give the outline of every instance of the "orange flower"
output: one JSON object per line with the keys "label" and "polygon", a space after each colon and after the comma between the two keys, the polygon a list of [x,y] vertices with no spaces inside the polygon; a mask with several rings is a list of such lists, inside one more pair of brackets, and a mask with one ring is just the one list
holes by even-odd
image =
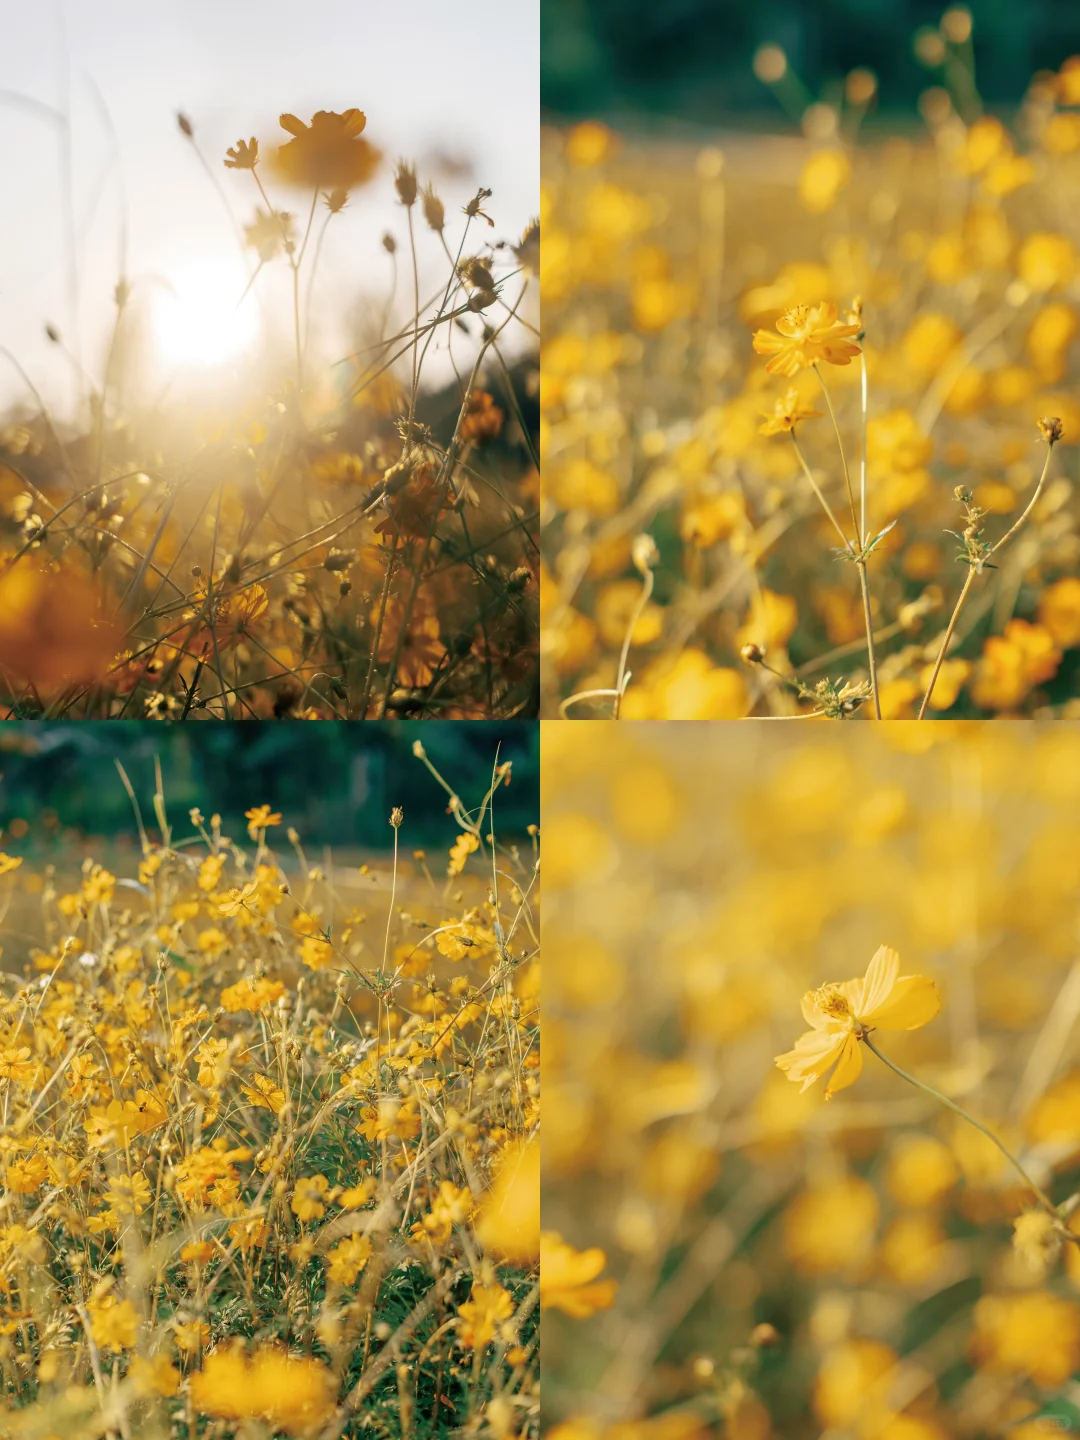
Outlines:
{"label": "orange flower", "polygon": [[753,348],[757,353],[771,356],[765,368],[769,373],[793,376],[802,368],[817,364],[823,360],[830,364],[847,365],[861,349],[848,338],[859,333],[859,324],[844,325],[839,323],[837,308],[832,302],[823,302],[816,306],[797,305],[780,317],[776,324],[777,335],[765,330],[756,331],[753,338]]}
{"label": "orange flower", "polygon": [[[408,633],[404,637],[397,669],[398,682],[409,688],[419,688],[429,685],[437,668],[448,654],[440,638],[440,626],[437,614],[420,599],[415,605]],[[378,660],[382,665],[391,662],[398,645],[398,639],[404,617],[405,607],[404,601],[395,599],[387,607],[379,647]]]}
{"label": "orange flower", "polygon": [[[418,470],[404,490],[387,498],[386,503],[389,514],[375,526],[375,530],[391,543],[398,539],[427,539],[439,514],[447,509],[451,494],[450,489],[431,466],[425,465]],[[468,421],[467,416],[463,423],[463,434]]]}
{"label": "orange flower", "polygon": [[51,687],[63,681],[88,681],[102,676],[115,655],[121,634],[107,617],[107,602],[90,580],[70,567],[50,570],[43,565],[27,562],[10,569],[0,581],[0,666],[40,687]]}
{"label": "orange flower", "polygon": [[197,607],[186,612],[184,618],[193,622],[192,641],[204,636],[202,647],[204,656],[213,649],[212,631],[219,650],[235,645],[254,621],[264,615],[268,607],[268,595],[260,584],[252,584],[246,588],[228,593],[215,592],[210,597],[205,590],[197,591],[193,597]]}
{"label": "orange flower", "polygon": [[288,113],[280,115],[280,125],[295,138],[277,150],[278,167],[286,180],[307,186],[347,189],[366,182],[374,173],[381,159],[381,153],[360,136],[366,124],[366,116],[359,109],[351,108],[342,113],[319,111],[313,116],[310,126]]}
{"label": "orange flower", "polygon": [[460,435],[462,440],[480,445],[487,443],[495,438],[501,433],[504,416],[502,409],[495,403],[490,393],[482,390],[472,390],[465,403],[465,415],[461,418]]}

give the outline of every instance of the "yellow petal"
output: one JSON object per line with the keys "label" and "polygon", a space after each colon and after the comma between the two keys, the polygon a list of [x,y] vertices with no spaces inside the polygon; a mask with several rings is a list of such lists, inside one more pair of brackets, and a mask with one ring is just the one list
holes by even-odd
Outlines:
{"label": "yellow petal", "polygon": [[941,1007],[941,999],[934,981],[924,976],[915,975],[899,977],[886,1000],[875,1011],[859,1016],[865,1023],[874,1028],[910,1030],[923,1026],[937,1015]]}
{"label": "yellow petal", "polygon": [[848,1036],[839,1060],[825,1091],[826,1098],[831,1098],[836,1092],[853,1084],[861,1073],[863,1061],[861,1048],[853,1032]]}
{"label": "yellow petal", "polygon": [[827,1031],[813,1030],[799,1037],[793,1050],[775,1058],[776,1065],[788,1074],[788,1078],[801,1084],[802,1092],[826,1072],[844,1048],[848,1036],[846,1031]]}
{"label": "yellow petal", "polygon": [[889,996],[896,982],[900,961],[898,953],[889,947],[880,946],[870,961],[863,982],[863,992],[855,1012],[862,1020],[883,1005]]}

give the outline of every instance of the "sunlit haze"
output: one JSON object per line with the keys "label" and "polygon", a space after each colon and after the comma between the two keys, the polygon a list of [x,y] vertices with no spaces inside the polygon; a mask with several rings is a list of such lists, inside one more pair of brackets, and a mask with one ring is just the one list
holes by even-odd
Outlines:
{"label": "sunlit haze", "polygon": [[[256,259],[238,240],[261,202],[250,173],[225,169],[225,151],[242,137],[258,136],[265,157],[289,138],[278,126],[277,115],[359,107],[367,114],[366,137],[385,154],[381,170],[326,230],[311,298],[310,353],[329,360],[342,353],[355,303],[388,289],[393,264],[380,240],[388,228],[408,252],[404,211],[394,203],[393,166],[399,156],[416,161],[421,182],[432,179],[447,208],[447,239],[456,244],[463,206],[481,184],[492,189],[493,239],[516,240],[536,210],[538,187],[538,0],[512,0],[493,25],[474,26],[441,0],[406,0],[391,7],[364,0],[318,0],[301,7],[278,0],[168,3],[104,0],[94,5],[0,2],[5,42],[0,59],[0,161],[6,181],[0,225],[0,325],[3,341],[50,404],[63,411],[73,398],[78,363],[100,380],[115,314],[113,295],[122,274],[132,286],[132,321],[141,327],[140,379],[153,387],[189,367],[204,370],[253,349],[264,355],[291,332],[291,294],[283,260],[271,261],[238,307]],[[420,223],[420,277],[432,289],[446,273],[442,246]],[[71,104],[71,216],[65,205],[63,128],[57,116]],[[271,197],[305,226],[310,196],[278,187]],[[0,403],[22,399],[29,392],[7,361],[0,371]],[[177,126],[177,110],[189,116],[210,176]],[[396,296],[402,316],[411,297],[411,277],[400,264]],[[436,352],[430,375],[450,372]],[[46,339],[47,322],[60,333],[60,346]],[[75,268],[70,267],[68,238],[74,234]],[[326,213],[319,205],[312,244]]]}

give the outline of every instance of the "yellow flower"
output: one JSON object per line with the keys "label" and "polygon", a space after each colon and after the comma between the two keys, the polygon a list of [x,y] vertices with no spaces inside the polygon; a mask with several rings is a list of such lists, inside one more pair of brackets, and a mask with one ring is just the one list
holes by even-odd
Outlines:
{"label": "yellow flower", "polygon": [[256,893],[258,889],[258,881],[251,881],[243,889],[233,888],[230,892],[228,898],[218,904],[219,913],[225,916],[233,915],[246,907],[247,903]]}
{"label": "yellow flower", "polygon": [[476,836],[470,833],[461,833],[449,852],[450,860],[447,872],[449,876],[453,877],[462,873],[468,856],[476,851],[479,847],[479,841]]}
{"label": "yellow flower", "polygon": [[803,405],[796,390],[792,388],[780,399],[776,401],[772,415],[762,411],[765,421],[759,428],[759,433],[769,436],[793,432],[796,425],[805,419],[818,418],[823,413]]}
{"label": "yellow flower", "polygon": [[257,139],[253,136],[249,141],[239,140],[234,147],[230,147],[227,151],[227,157],[224,162],[226,168],[255,170],[259,157]]}
{"label": "yellow flower", "polygon": [[264,1075],[257,1074],[253,1076],[251,1085],[242,1085],[241,1089],[251,1105],[270,1109],[275,1114],[280,1114],[284,1107],[285,1098],[283,1090],[275,1084],[271,1078]]}
{"label": "yellow flower", "polygon": [[1062,655],[1050,633],[1040,625],[1014,618],[1008,622],[1002,635],[987,638],[970,687],[971,697],[975,704],[988,709],[1007,710],[1019,704],[1034,686],[1052,678],[1061,662]]}
{"label": "yellow flower", "polygon": [[48,1170],[46,1157],[40,1153],[23,1158],[16,1158],[9,1162],[5,1173],[4,1182],[8,1190],[16,1194],[30,1194],[40,1188],[47,1178]]}
{"label": "yellow flower", "polygon": [[486,1250],[518,1263],[528,1263],[538,1258],[540,1242],[540,1144],[534,1139],[526,1144],[516,1143],[507,1146],[499,1160],[493,1185],[484,1198],[476,1224],[477,1237]]}
{"label": "yellow flower", "polygon": [[83,883],[82,893],[87,902],[91,904],[107,904],[112,898],[116,881],[114,876],[101,866],[95,866],[90,874]]}
{"label": "yellow flower", "polygon": [[12,1079],[18,1082],[32,1078],[39,1066],[31,1059],[31,1050],[29,1046],[14,1047],[10,1046],[0,1048],[0,1079]]}
{"label": "yellow flower", "polygon": [[1038,622],[1050,635],[1057,646],[1063,649],[1080,646],[1080,578],[1069,576],[1058,581],[1047,588],[1039,598]]}
{"label": "yellow flower", "polygon": [[596,1279],[606,1264],[606,1254],[598,1246],[579,1253],[555,1232],[542,1232],[540,1238],[540,1303],[542,1309],[555,1308],[576,1319],[587,1318],[599,1310],[606,1309],[612,1305],[617,1287],[617,1281]]}
{"label": "yellow flower", "polygon": [[253,840],[257,838],[258,832],[272,826],[277,826],[281,824],[282,817],[279,812],[272,812],[268,805],[260,805],[245,812],[245,817],[248,822],[249,835]]}
{"label": "yellow flower", "polygon": [[826,1090],[827,1097],[854,1083],[862,1069],[862,1054],[858,1042],[864,1032],[877,1029],[909,1030],[919,1028],[933,1019],[940,1009],[940,999],[934,981],[922,976],[899,976],[899,954],[882,945],[873,956],[864,978],[827,984],[804,995],[801,1008],[806,1022],[813,1027],[798,1039],[794,1049],[776,1058],[776,1064],[805,1090],[835,1064],[836,1068]]}
{"label": "yellow flower", "polygon": [[462,1322],[460,1333],[462,1343],[468,1347],[480,1349],[494,1339],[497,1324],[513,1316],[513,1302],[508,1292],[499,1284],[485,1285],[474,1284],[470,1299],[459,1307],[457,1312]]}
{"label": "yellow flower", "polygon": [[823,362],[838,365],[848,365],[854,355],[861,353],[858,345],[851,343],[850,337],[858,334],[861,326],[839,324],[836,304],[823,302],[815,306],[798,305],[782,315],[776,323],[777,334],[764,330],[755,331],[752,348],[758,353],[771,356],[765,368],[770,373],[794,376],[800,369]]}
{"label": "yellow flower", "polygon": [[332,1412],[335,1389],[329,1369],[320,1360],[291,1356],[273,1347],[259,1350],[249,1357],[240,1343],[209,1355],[202,1371],[192,1376],[190,1386],[192,1401],[200,1412],[230,1419],[265,1418],[274,1429],[302,1435],[313,1434]]}
{"label": "yellow flower", "polygon": [[977,1302],[974,1313],[975,1331],[972,1340],[972,1357],[978,1367],[995,1373],[1029,1376],[1037,1386],[1055,1387],[1063,1384],[1080,1362],[1080,1310],[1075,1303],[1048,1292],[1037,1291],[1005,1296],[986,1296]]}
{"label": "yellow flower", "polygon": [[807,160],[799,177],[798,188],[799,197],[805,208],[813,213],[823,213],[832,208],[841,190],[848,182],[851,176],[851,164],[846,154],[840,150],[821,150],[813,153]]}
{"label": "yellow flower", "polygon": [[13,857],[4,853],[0,853],[0,876],[8,873],[18,868],[23,862],[23,857]]}
{"label": "yellow flower", "polygon": [[353,1235],[343,1241],[327,1254],[327,1274],[329,1279],[337,1284],[352,1285],[370,1257],[372,1248],[370,1239],[364,1235]]}
{"label": "yellow flower", "polygon": [[129,1368],[129,1374],[133,1381],[137,1392],[143,1397],[155,1394],[170,1396],[177,1394],[182,1376],[163,1352],[150,1359],[135,1356]]}
{"label": "yellow flower", "polygon": [[1066,236],[1051,232],[1038,232],[1027,237],[1021,246],[1016,259],[1017,274],[1032,291],[1043,293],[1062,288],[1070,281],[1076,269],[1076,253],[1072,243]]}
{"label": "yellow flower", "polygon": [[114,1179],[106,1191],[106,1198],[113,1211],[120,1216],[140,1215],[150,1200],[150,1185],[145,1175],[138,1171],[130,1176],[119,1176]]}
{"label": "yellow flower", "polygon": [[99,1348],[119,1352],[134,1345],[138,1336],[139,1320],[131,1300],[121,1299],[111,1293],[106,1293],[96,1300],[91,1300],[87,1305],[91,1334],[95,1343]]}
{"label": "yellow flower", "polygon": [[300,1220],[305,1222],[315,1219],[320,1219],[326,1214],[326,1204],[329,1181],[325,1175],[317,1174],[312,1176],[302,1178],[298,1181],[291,1200],[291,1208]]}
{"label": "yellow flower", "polygon": [[315,936],[308,936],[303,941],[301,947],[301,959],[304,965],[315,971],[319,971],[331,963],[334,957],[334,950],[332,945],[322,938]]}
{"label": "yellow flower", "polygon": [[436,1244],[444,1244],[450,1237],[454,1226],[463,1224],[473,1211],[473,1196],[467,1187],[459,1187],[448,1181],[441,1181],[437,1198],[432,1200],[430,1212],[412,1227],[412,1234],[419,1239],[426,1237]]}
{"label": "yellow flower", "polygon": [[112,1100],[105,1106],[92,1106],[84,1124],[89,1143],[97,1148],[127,1146],[134,1135],[142,1134],[165,1122],[168,1117],[165,1108],[155,1097],[145,1090],[138,1090],[136,1100]]}
{"label": "yellow flower", "polygon": [[220,1003],[225,1010],[234,1013],[245,1010],[255,1013],[280,999],[285,994],[285,988],[281,981],[272,981],[265,977],[258,978],[250,977],[241,980],[221,992]]}
{"label": "yellow flower", "polygon": [[367,181],[374,174],[382,154],[360,135],[366,124],[365,114],[355,107],[341,113],[320,111],[313,116],[309,127],[292,114],[281,114],[280,121],[282,128],[295,137],[277,150],[278,167],[284,178],[294,183],[315,187],[339,187],[347,189]]}

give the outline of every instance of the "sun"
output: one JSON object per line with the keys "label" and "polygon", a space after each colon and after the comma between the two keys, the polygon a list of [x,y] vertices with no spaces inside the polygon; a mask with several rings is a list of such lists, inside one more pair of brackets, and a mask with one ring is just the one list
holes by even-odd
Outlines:
{"label": "sun", "polygon": [[208,257],[185,262],[170,271],[166,284],[157,294],[154,312],[154,329],[163,359],[174,365],[214,366],[233,358],[253,344],[258,332],[258,311],[253,293],[245,293],[247,278],[240,263]]}

